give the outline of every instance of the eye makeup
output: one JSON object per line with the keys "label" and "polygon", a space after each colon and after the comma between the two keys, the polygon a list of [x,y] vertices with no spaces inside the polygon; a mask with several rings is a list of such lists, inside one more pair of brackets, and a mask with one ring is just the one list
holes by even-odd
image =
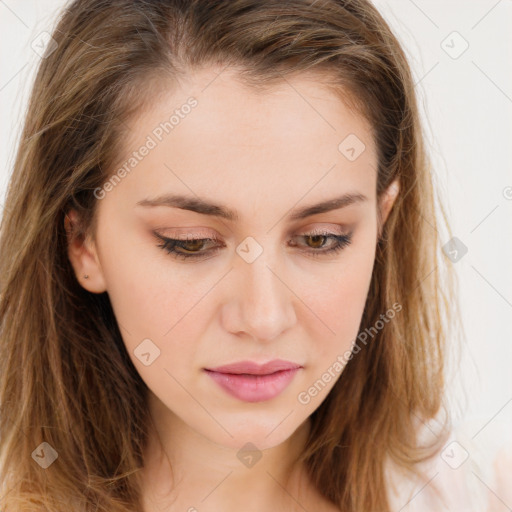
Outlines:
{"label": "eye makeup", "polygon": [[[216,237],[198,238],[189,237],[183,238],[172,238],[166,237],[154,231],[153,234],[161,243],[156,246],[170,254],[173,258],[185,260],[199,260],[209,258],[221,250],[224,245],[222,241]],[[348,246],[352,243],[353,232],[345,234],[339,234],[333,233],[324,229],[316,230],[300,235],[293,237],[305,240],[308,248],[299,250],[314,258],[331,256],[339,252]],[[295,242],[291,247],[299,247]]]}

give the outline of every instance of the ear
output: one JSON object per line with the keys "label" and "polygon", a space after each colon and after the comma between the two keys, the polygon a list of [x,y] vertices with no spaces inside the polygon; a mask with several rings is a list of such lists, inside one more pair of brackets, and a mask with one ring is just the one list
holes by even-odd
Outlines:
{"label": "ear", "polygon": [[394,203],[398,195],[400,188],[398,177],[390,184],[385,192],[381,196],[379,203],[379,216],[378,237],[380,238],[383,228]]}
{"label": "ear", "polygon": [[95,244],[90,238],[89,234],[84,234],[80,228],[80,223],[78,214],[74,209],[70,209],[66,214],[64,220],[65,229],[67,234],[68,252],[69,259],[73,267],[78,281],[83,288],[93,293],[101,293],[106,291],[106,284],[99,260]]}

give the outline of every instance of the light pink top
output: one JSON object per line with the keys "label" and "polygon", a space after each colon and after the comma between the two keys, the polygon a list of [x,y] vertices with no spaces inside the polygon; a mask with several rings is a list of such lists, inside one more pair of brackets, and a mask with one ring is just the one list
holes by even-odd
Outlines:
{"label": "light pink top", "polygon": [[389,463],[387,474],[389,479],[391,504],[393,512],[504,512],[512,510],[512,446],[504,440],[501,448],[492,453],[484,453],[477,443],[460,431],[455,430],[441,451],[434,457],[421,465],[427,476],[425,480],[420,481],[415,477],[406,477]]}

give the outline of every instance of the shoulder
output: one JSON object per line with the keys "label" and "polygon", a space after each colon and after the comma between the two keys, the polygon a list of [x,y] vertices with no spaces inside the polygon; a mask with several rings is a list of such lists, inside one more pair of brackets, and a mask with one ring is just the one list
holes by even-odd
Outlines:
{"label": "shoulder", "polygon": [[420,479],[414,475],[407,475],[390,463],[387,469],[391,509],[403,512],[449,512],[492,512],[512,506],[512,492],[510,488],[512,473],[512,447],[504,447],[493,455],[483,450],[474,440],[459,429],[453,432],[441,450],[429,460],[419,465],[425,477]]}

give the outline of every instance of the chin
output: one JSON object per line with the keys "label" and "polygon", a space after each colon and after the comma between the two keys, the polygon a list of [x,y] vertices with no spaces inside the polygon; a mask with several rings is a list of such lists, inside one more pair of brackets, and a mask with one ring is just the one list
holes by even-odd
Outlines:
{"label": "chin", "polygon": [[289,439],[297,430],[301,425],[303,420],[292,419],[294,415],[289,413],[294,408],[282,409],[288,411],[286,414],[280,413],[276,416],[275,414],[266,414],[260,410],[253,413],[244,412],[242,417],[238,421],[232,417],[230,421],[219,421],[230,434],[220,427],[203,434],[214,442],[229,448],[238,450],[249,443],[255,446],[260,450],[263,450],[277,446]]}

